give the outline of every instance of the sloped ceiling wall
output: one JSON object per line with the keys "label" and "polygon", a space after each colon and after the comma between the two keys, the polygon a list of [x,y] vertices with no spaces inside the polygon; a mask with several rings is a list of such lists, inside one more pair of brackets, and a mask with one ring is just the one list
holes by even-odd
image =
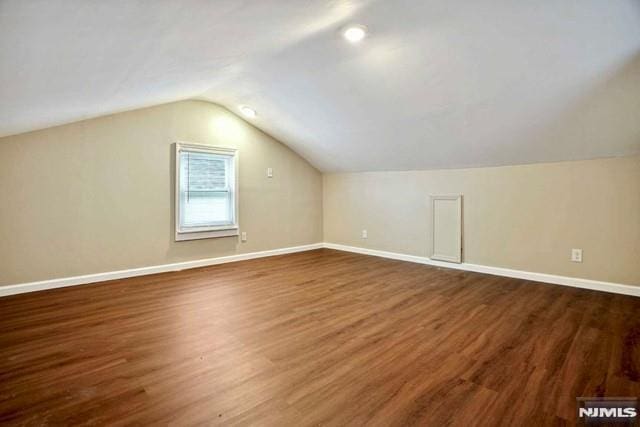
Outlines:
{"label": "sloped ceiling wall", "polygon": [[[243,103],[259,111],[252,123],[282,140],[323,171],[395,170],[487,166],[640,154],[640,3],[636,0],[544,0],[535,2],[438,0],[288,1],[281,0],[91,1],[1,0],[0,5],[0,135],[8,135],[91,117],[180,99],[199,98],[219,103],[234,111]],[[351,22],[367,25],[370,35],[358,45],[349,45],[340,36],[340,29]]]}

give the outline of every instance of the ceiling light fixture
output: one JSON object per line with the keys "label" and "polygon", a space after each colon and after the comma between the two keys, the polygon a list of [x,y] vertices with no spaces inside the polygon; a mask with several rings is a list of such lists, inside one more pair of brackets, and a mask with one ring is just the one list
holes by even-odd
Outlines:
{"label": "ceiling light fixture", "polygon": [[366,27],[362,25],[353,25],[348,27],[343,30],[342,34],[345,39],[351,43],[357,43],[361,41],[366,35],[367,31]]}
{"label": "ceiling light fixture", "polygon": [[255,118],[257,115],[256,111],[251,108],[247,106],[244,105],[239,107],[240,111],[245,117],[250,118]]}

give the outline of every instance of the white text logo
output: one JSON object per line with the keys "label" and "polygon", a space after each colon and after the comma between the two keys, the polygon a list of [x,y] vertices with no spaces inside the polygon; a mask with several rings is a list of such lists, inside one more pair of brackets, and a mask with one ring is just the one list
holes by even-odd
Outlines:
{"label": "white text logo", "polygon": [[637,412],[635,408],[628,408],[614,407],[604,408],[600,407],[598,408],[579,408],[579,416],[581,417],[613,418],[632,418],[637,416]]}

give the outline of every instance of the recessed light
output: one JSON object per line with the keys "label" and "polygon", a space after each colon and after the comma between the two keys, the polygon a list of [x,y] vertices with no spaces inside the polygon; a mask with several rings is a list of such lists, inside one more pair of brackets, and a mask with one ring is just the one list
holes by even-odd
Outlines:
{"label": "recessed light", "polygon": [[344,29],[342,34],[345,39],[351,43],[357,43],[361,41],[366,35],[367,31],[366,27],[362,25],[353,25]]}
{"label": "recessed light", "polygon": [[245,117],[250,118],[255,118],[257,114],[256,111],[249,107],[244,105],[239,107],[240,111]]}

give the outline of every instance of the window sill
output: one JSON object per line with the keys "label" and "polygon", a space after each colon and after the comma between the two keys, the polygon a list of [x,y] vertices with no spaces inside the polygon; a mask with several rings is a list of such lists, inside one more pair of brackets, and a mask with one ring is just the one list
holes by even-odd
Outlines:
{"label": "window sill", "polygon": [[196,240],[200,239],[215,238],[237,236],[239,235],[239,230],[237,226],[233,226],[228,228],[215,230],[205,231],[181,232],[175,232],[175,240],[178,241]]}

